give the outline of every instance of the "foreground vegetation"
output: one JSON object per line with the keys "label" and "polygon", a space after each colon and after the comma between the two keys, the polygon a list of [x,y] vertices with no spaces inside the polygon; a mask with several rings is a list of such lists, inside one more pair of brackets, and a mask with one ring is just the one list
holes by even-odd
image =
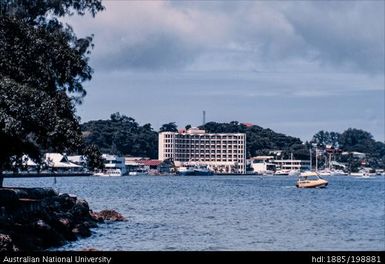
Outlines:
{"label": "foreground vegetation", "polygon": [[88,64],[89,55],[92,44],[92,37],[78,38],[71,27],[63,23],[60,18],[75,14],[82,15],[88,12],[94,15],[103,9],[101,0],[29,1],[1,0],[0,5],[0,142],[1,147],[0,158],[0,188],[2,184],[2,171],[11,169],[21,164],[23,155],[27,155],[36,162],[41,162],[43,153],[48,151],[67,152],[79,152],[86,154],[96,149],[85,146],[82,140],[79,122],[79,118],[75,115],[75,106],[80,103],[86,92],[83,87],[82,83],[92,78],[92,69]]}

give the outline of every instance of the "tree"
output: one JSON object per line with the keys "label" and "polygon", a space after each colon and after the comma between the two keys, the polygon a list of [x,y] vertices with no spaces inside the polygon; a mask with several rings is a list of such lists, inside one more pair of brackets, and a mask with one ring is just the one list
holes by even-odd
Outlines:
{"label": "tree", "polygon": [[160,127],[159,132],[178,132],[177,126],[175,122],[169,122],[171,123],[164,124]]}
{"label": "tree", "polygon": [[346,151],[354,151],[366,153],[369,153],[375,150],[375,141],[372,136],[369,132],[359,129],[357,129],[349,128],[341,134],[339,141],[339,143],[345,152]]}
{"label": "tree", "polygon": [[158,136],[149,123],[141,126],[132,118],[118,113],[111,114],[110,120],[100,120],[87,122],[81,125],[85,141],[88,144],[93,144],[99,147],[102,152],[106,153],[122,155],[143,156],[153,158],[157,158],[158,140]]}
{"label": "tree", "polygon": [[302,143],[300,139],[284,135],[284,134],[277,133],[270,129],[266,129],[255,125],[251,126],[246,126],[236,121],[233,121],[229,123],[223,123],[209,122],[202,126],[200,128],[205,130],[210,133],[246,133],[246,151],[247,157],[251,157],[256,155],[265,154],[269,153],[270,150],[285,150],[289,151],[290,147],[294,144],[300,144]]}
{"label": "tree", "polygon": [[85,147],[83,152],[86,157],[87,164],[87,168],[91,171],[97,170],[98,169],[100,170],[104,168],[104,162],[102,158],[101,159],[102,155],[99,149],[96,145],[90,144],[86,146]]}
{"label": "tree", "polygon": [[312,141],[311,139],[311,143],[316,143],[318,147],[324,147],[327,145],[331,145],[334,147],[338,147],[339,145],[339,141],[341,134],[340,134],[336,132],[330,132],[321,130],[314,135]]}
{"label": "tree", "polygon": [[74,0],[52,1],[38,0],[34,1],[22,0],[2,0],[0,4],[0,142],[2,149],[0,156],[0,187],[3,180],[1,176],[3,171],[13,166],[12,160],[28,154],[35,162],[41,162],[41,152],[46,151],[72,152],[79,149],[82,145],[79,119],[75,114],[75,105],[80,103],[86,93],[82,85],[83,81],[91,80],[92,70],[88,63],[88,57],[92,43],[92,37],[81,38],[77,37],[70,26],[65,25],[57,18],[75,13],[83,15],[87,10],[94,15],[99,11],[104,10],[100,0]]}

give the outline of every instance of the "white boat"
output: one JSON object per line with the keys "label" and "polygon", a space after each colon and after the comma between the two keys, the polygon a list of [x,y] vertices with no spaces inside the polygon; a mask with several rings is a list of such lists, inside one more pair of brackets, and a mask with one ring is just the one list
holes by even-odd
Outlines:
{"label": "white boat", "polygon": [[282,170],[277,170],[275,173],[275,175],[289,175],[289,174],[291,170],[287,169],[280,169]]}
{"label": "white boat", "polygon": [[330,176],[344,176],[348,175],[347,173],[342,170],[331,170],[331,172]]}
{"label": "white boat", "polygon": [[139,176],[148,175],[148,172],[146,171],[132,171],[127,174],[130,176]]}
{"label": "white boat", "polygon": [[359,170],[361,171],[350,173],[351,176],[356,176],[362,178],[369,178],[371,175],[372,174],[367,171],[363,169]]}
{"label": "white boat", "polygon": [[178,168],[177,173],[178,175],[187,176],[210,176],[214,174],[211,170],[209,170],[207,165],[199,164],[195,164],[197,165],[192,165],[180,167]]}
{"label": "white boat", "polygon": [[107,177],[114,177],[121,176],[123,175],[121,170],[119,169],[109,169],[105,170],[96,172],[93,174],[94,176]]}
{"label": "white boat", "polygon": [[289,174],[287,175],[291,176],[295,176],[295,177],[299,176],[300,172],[300,170],[290,170]]}
{"label": "white boat", "polygon": [[328,181],[320,177],[318,173],[317,172],[309,171],[308,172],[304,172],[299,175],[296,185],[297,188],[323,188],[327,186],[328,185]]}
{"label": "white boat", "polygon": [[331,170],[327,169],[323,169],[325,170],[319,170],[318,172],[319,176],[331,176],[332,173]]}

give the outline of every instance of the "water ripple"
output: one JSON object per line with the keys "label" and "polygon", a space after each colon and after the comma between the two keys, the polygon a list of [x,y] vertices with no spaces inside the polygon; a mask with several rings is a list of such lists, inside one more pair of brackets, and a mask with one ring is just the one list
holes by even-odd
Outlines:
{"label": "water ripple", "polygon": [[99,228],[93,230],[93,236],[66,245],[62,250],[81,250],[85,248],[95,248],[101,250],[159,250],[168,251],[191,250],[211,251],[236,250],[385,250],[384,185],[384,177],[367,180],[357,179],[353,177],[330,177],[328,189],[295,189],[295,179],[290,177],[258,177],[254,176],[173,177],[144,177],[101,178],[95,177],[58,178],[56,185],[51,178],[21,179],[5,179],[5,185],[32,186],[53,186],[61,192],[74,193],[86,199],[93,210],[115,209],[127,217],[127,222],[101,224]]}

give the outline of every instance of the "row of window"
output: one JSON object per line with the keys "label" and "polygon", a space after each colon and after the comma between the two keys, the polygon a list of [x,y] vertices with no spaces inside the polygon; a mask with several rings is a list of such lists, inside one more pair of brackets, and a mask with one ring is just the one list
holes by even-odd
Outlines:
{"label": "row of window", "polygon": [[[233,145],[228,146],[224,145],[225,146],[216,146],[206,147],[202,145],[200,147],[199,145],[191,146],[176,145],[175,148],[176,149],[184,150],[193,149],[198,149],[213,150],[230,149],[228,150],[235,149],[243,149],[244,146],[242,145],[237,145],[231,146]],[[174,147],[170,144],[166,144],[165,147],[167,148],[171,148]]]}
{"label": "row of window", "polygon": [[197,150],[199,149],[193,150],[187,150],[179,149],[175,150],[171,149],[165,149],[164,152],[167,153],[174,153],[172,152],[179,153],[185,153],[189,154],[198,153],[202,154],[207,153],[215,154],[218,153],[231,153],[229,154],[236,153],[243,153],[243,151],[242,149],[236,150],[210,150],[212,151],[205,149],[207,150]]}
{"label": "row of window", "polygon": [[246,137],[243,135],[181,135],[167,134],[166,133],[165,138],[188,139],[227,139],[243,139]]}
{"label": "row of window", "polygon": [[173,155],[169,153],[166,153],[165,156],[168,157],[173,157],[176,159],[174,160],[179,160],[179,158],[198,159],[202,158],[213,159],[244,159],[244,155],[219,155],[209,155],[199,154],[193,155],[183,154],[179,154]]}
{"label": "row of window", "polygon": [[228,149],[235,148],[242,148],[245,146],[243,145],[210,145],[212,146],[206,145],[185,145],[175,144],[177,145],[171,144],[164,144],[164,147],[167,148],[172,148],[174,147],[178,149],[195,149],[199,148],[204,149],[218,149],[225,148],[223,149],[230,148]]}
{"label": "row of window", "polygon": [[167,143],[171,143],[175,142],[177,144],[203,144],[207,145],[220,144],[243,144],[246,142],[243,140],[213,140],[209,141],[201,140],[176,140],[166,139],[162,142]]}
{"label": "row of window", "polygon": [[218,155],[214,157],[212,156],[206,156],[202,155],[193,157],[185,155],[177,155],[174,157],[174,155],[170,154],[165,154],[166,159],[167,158],[174,158],[174,160],[177,161],[185,162],[190,161],[198,161],[217,162],[234,162],[243,163],[245,158],[241,155],[238,156],[234,155],[235,156]]}

